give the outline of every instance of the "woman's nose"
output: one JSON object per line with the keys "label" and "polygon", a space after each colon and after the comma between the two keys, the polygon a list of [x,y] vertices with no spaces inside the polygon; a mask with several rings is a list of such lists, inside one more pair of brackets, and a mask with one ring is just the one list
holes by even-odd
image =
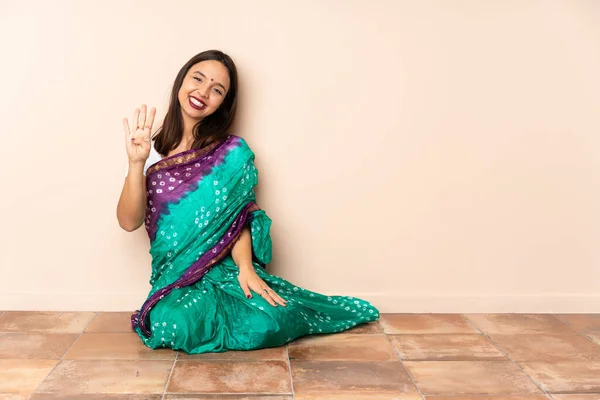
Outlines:
{"label": "woman's nose", "polygon": [[206,87],[200,87],[198,90],[198,94],[202,97],[207,97],[208,88]]}

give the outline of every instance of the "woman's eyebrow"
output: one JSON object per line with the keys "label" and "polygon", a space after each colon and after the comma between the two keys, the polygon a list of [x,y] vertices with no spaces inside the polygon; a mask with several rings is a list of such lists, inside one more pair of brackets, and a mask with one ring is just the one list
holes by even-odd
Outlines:
{"label": "woman's eyebrow", "polygon": [[[199,71],[194,71],[194,73],[196,73],[200,75],[206,79],[207,79],[206,75]],[[218,82],[215,83],[220,86],[226,91],[226,89],[224,85]]]}

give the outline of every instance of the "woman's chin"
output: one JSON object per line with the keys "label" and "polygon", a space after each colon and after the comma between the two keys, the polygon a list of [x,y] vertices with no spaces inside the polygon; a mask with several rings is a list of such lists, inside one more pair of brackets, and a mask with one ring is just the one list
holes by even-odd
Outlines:
{"label": "woman's chin", "polygon": [[204,118],[203,111],[192,109],[182,108],[182,112],[187,115],[188,118],[195,120],[199,122],[200,121]]}

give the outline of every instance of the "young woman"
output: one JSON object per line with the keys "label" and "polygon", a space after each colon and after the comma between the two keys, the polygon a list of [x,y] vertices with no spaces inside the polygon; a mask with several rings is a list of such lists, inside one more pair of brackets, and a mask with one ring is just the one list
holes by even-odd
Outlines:
{"label": "young woman", "polygon": [[236,68],[230,57],[213,49],[194,56],[180,70],[173,85],[169,107],[161,128],[151,137],[156,110],[147,111],[146,104],[136,110],[131,121],[123,120],[129,162],[127,175],[117,209],[117,218],[122,229],[132,232],[144,224],[150,238],[152,261],[151,289],[146,301],[132,317],[132,325],[145,344],[152,348],[168,347],[190,353],[218,352],[281,346],[303,335],[339,332],[379,318],[379,312],[369,302],[346,296],[327,296],[309,291],[264,271],[271,258],[270,218],[256,203],[254,188],[258,181],[258,172],[254,165],[254,154],[242,138],[228,133],[236,111],[238,82]]}

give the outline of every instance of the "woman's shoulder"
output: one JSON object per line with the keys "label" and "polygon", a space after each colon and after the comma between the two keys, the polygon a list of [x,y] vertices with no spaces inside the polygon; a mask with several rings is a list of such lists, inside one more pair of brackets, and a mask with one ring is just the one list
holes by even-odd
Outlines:
{"label": "woman's shoulder", "polygon": [[253,152],[250,146],[246,140],[240,136],[230,134],[229,137],[232,142],[238,150],[249,152],[253,154]]}
{"label": "woman's shoulder", "polygon": [[252,161],[255,159],[255,155],[250,146],[245,139],[239,136],[235,135],[229,135],[228,140],[229,143],[227,152],[229,153],[229,159],[231,163],[240,163],[240,165],[245,165],[248,161]]}

